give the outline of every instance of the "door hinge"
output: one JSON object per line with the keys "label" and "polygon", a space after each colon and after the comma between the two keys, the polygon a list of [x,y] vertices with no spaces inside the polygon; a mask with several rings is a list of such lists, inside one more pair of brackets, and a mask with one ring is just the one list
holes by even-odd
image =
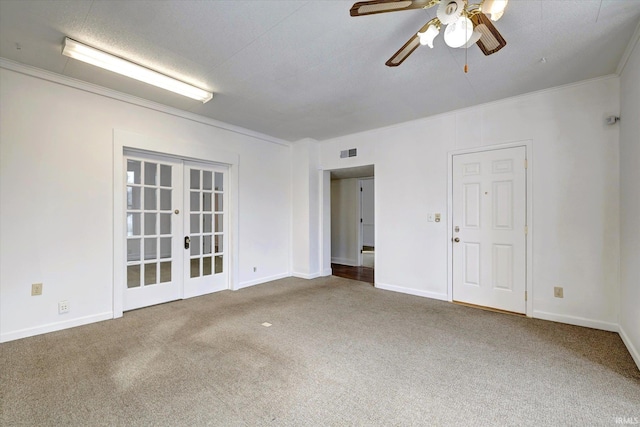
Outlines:
{"label": "door hinge", "polygon": [[362,186],[360,189],[361,193],[363,190]]}
{"label": "door hinge", "polygon": [[362,217],[361,219],[360,217],[360,223],[364,222],[363,221]]}
{"label": "door hinge", "polygon": [[528,226],[525,225],[524,228],[524,234],[527,235],[528,235]]}
{"label": "door hinge", "polygon": [[525,301],[529,300],[528,299],[528,291],[525,291]]}
{"label": "door hinge", "polygon": [[527,169],[528,169],[528,159],[524,159],[524,168]]}

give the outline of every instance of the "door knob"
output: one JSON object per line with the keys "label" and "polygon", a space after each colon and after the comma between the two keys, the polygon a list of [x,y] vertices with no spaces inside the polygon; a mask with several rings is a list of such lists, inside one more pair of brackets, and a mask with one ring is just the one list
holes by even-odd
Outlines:
{"label": "door knob", "polygon": [[457,242],[461,242],[460,241],[459,237],[456,237],[452,240],[457,243]]}

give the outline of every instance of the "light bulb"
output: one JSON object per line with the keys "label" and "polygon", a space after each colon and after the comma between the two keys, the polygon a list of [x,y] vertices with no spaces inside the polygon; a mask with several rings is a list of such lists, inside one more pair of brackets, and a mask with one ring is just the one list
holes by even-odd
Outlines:
{"label": "light bulb", "polygon": [[491,14],[490,18],[493,22],[499,20],[502,16],[506,7],[508,0],[484,0],[481,7],[482,12],[486,14]]}
{"label": "light bulb", "polygon": [[439,28],[433,25],[430,25],[425,32],[422,33],[418,32],[417,35],[419,38],[421,45],[427,45],[431,48],[433,48],[433,42],[435,38],[440,32]]}
{"label": "light bulb", "polygon": [[473,34],[473,24],[468,18],[461,16],[457,21],[447,26],[445,30],[444,37],[445,43],[452,48],[458,48],[464,46],[471,38]]}

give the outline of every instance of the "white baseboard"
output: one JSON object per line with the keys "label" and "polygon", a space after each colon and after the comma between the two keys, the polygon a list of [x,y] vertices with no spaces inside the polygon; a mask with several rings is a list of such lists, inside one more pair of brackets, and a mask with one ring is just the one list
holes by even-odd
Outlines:
{"label": "white baseboard", "polygon": [[535,318],[568,324],[613,332],[619,332],[619,325],[615,323],[601,321],[585,318],[574,316],[557,314],[534,310],[532,317]]}
{"label": "white baseboard", "polygon": [[276,280],[292,276],[287,272],[283,273],[266,277],[262,277],[257,279],[241,282],[234,290],[238,290],[256,285]]}
{"label": "white baseboard", "polygon": [[330,268],[326,268],[328,269],[324,269],[321,275],[321,276],[325,277],[326,276],[331,276],[332,274],[332,269]]}
{"label": "white baseboard", "polygon": [[295,277],[306,279],[312,279],[320,277],[320,272],[313,273],[309,274],[305,273],[294,272],[291,274],[294,278]]}
{"label": "white baseboard", "polygon": [[11,332],[0,334],[0,342],[6,342],[29,337],[84,325],[101,321],[113,319],[113,312],[105,312],[99,314],[81,317],[58,322],[51,323],[35,327],[23,329]]}
{"label": "white baseboard", "polygon": [[355,266],[355,267],[359,266],[357,258],[356,260],[346,258],[332,257],[330,262],[337,264],[351,266]]}
{"label": "white baseboard", "polygon": [[640,351],[633,344],[631,340],[622,327],[621,325],[619,328],[619,334],[623,342],[624,343],[639,369],[640,369]]}
{"label": "white baseboard", "polygon": [[385,284],[377,282],[375,285],[376,288],[392,291],[402,293],[423,297],[440,300],[448,301],[448,295],[429,291],[418,290],[414,289]]}

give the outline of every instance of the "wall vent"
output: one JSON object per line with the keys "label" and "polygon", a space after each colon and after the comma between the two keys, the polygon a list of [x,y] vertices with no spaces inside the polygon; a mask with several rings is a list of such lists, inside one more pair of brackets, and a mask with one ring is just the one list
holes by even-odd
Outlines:
{"label": "wall vent", "polygon": [[340,158],[355,157],[357,156],[357,149],[355,148],[352,149],[344,150],[340,152]]}

